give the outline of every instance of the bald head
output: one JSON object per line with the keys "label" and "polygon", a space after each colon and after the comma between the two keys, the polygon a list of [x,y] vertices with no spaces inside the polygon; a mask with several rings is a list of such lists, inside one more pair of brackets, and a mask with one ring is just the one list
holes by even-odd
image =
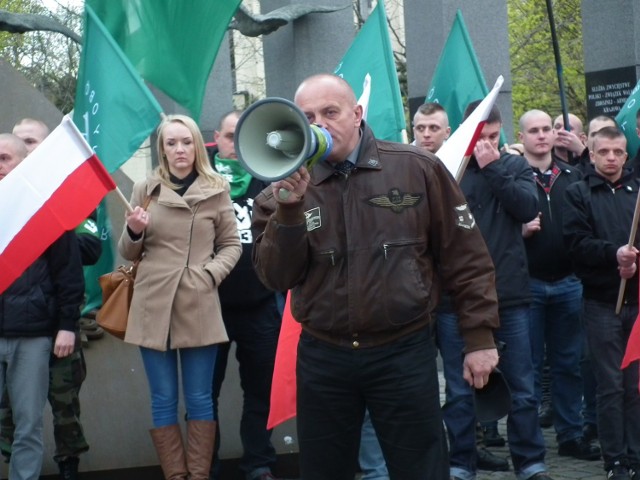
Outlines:
{"label": "bald head", "polygon": [[44,122],[29,118],[25,118],[16,123],[13,129],[13,134],[22,139],[25,144],[29,155],[50,133],[48,126]]}
{"label": "bald head", "polygon": [[611,117],[604,115],[594,117],[588,124],[587,146],[590,152],[593,150],[593,146],[595,137],[598,132],[602,129],[608,127],[617,127],[616,121]]}
{"label": "bald head", "polygon": [[545,167],[551,162],[551,152],[555,139],[555,131],[553,128],[551,117],[544,111],[534,109],[529,111],[522,115],[519,122],[520,128],[519,137],[520,141],[523,145],[525,157],[531,165],[534,161],[539,166]]}
{"label": "bald head", "polygon": [[22,139],[12,134],[6,133],[0,135],[0,181],[13,170],[28,154],[27,149]]}
{"label": "bald head", "polygon": [[316,124],[324,128],[330,133],[333,140],[333,148],[327,160],[332,163],[344,161],[357,146],[360,136],[360,127],[362,120],[362,107],[357,104],[354,92],[345,80],[335,75],[327,74],[320,74],[308,78],[301,83],[296,92],[294,99],[310,123]]}
{"label": "bald head", "polygon": [[297,104],[297,99],[300,93],[304,93],[304,90],[310,89],[329,88],[335,91],[335,95],[342,95],[348,103],[355,105],[357,102],[354,92],[348,82],[341,77],[331,74],[317,74],[307,78],[300,84],[295,93],[294,100]]}
{"label": "bald head", "polygon": [[[573,114],[569,113],[568,115],[569,125],[569,131],[573,132],[575,135],[580,136],[580,134],[584,134],[584,129],[583,124],[579,117]],[[564,119],[563,115],[559,115],[554,121],[554,128],[557,130],[565,129],[564,124]]]}

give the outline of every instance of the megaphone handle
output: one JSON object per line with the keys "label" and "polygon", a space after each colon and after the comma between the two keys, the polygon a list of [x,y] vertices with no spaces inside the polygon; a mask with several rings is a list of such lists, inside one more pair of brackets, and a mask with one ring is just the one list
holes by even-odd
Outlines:
{"label": "megaphone handle", "polygon": [[281,200],[285,200],[286,201],[290,197],[291,193],[290,191],[283,188],[280,188],[278,192],[278,195]]}

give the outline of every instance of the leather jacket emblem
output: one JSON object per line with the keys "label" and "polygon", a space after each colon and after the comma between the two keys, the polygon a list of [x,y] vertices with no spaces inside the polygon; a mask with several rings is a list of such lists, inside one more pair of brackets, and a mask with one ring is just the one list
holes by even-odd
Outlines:
{"label": "leather jacket emblem", "polygon": [[368,201],[368,203],[376,207],[389,208],[395,213],[401,213],[405,208],[414,207],[420,203],[423,197],[423,194],[417,194],[403,193],[397,188],[392,188],[387,195],[382,195],[371,197]]}
{"label": "leather jacket emblem", "polygon": [[455,207],[455,211],[457,219],[457,226],[468,230],[472,230],[476,223],[474,218],[467,204],[463,204]]}

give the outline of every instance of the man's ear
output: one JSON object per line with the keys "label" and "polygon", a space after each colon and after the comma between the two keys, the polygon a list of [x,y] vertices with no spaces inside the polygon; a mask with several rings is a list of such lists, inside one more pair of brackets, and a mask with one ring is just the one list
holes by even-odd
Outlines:
{"label": "man's ear", "polygon": [[214,140],[217,144],[219,142],[220,132],[216,130],[214,132]]}
{"label": "man's ear", "polygon": [[354,108],[354,111],[356,118],[355,126],[359,128],[363,119],[363,109],[362,105],[358,104],[356,104]]}

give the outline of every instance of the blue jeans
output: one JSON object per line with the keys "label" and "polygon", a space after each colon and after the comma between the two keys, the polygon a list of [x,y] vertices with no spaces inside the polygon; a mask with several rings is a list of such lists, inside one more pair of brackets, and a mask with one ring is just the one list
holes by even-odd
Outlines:
{"label": "blue jeans", "polygon": [[204,347],[184,348],[176,350],[159,351],[143,347],[140,350],[149,385],[151,396],[151,405],[153,424],[155,428],[177,424],[179,419],[177,413],[179,392],[178,383],[178,353],[180,357],[180,366],[184,399],[188,420],[214,420],[214,413],[212,395],[212,383],[218,345],[209,345]]}
{"label": "blue jeans", "polygon": [[640,394],[638,390],[638,361],[634,362],[623,371],[620,367],[630,333],[638,313],[638,305],[624,305],[619,315],[615,314],[615,305],[585,299],[583,315],[591,357],[591,363],[597,382],[597,390],[596,395],[598,431],[605,467],[609,467],[615,461],[631,465],[636,468],[640,467]]}
{"label": "blue jeans", "polygon": [[389,475],[379,441],[371,420],[368,410],[367,410],[363,421],[359,454],[359,460],[360,468],[363,474],[362,480],[389,480]]}
{"label": "blue jeans", "polygon": [[582,304],[582,285],[574,274],[557,281],[548,283],[531,277],[530,284],[532,299],[530,307],[530,331],[533,363],[535,370],[535,392],[537,400],[541,402],[541,380],[544,363],[545,351],[550,368],[552,405],[554,410],[554,422],[558,443],[562,443],[582,436],[583,423],[581,413],[583,389],[583,384],[580,372],[580,363],[582,356],[584,335],[580,319]]}
{"label": "blue jeans", "polygon": [[[496,339],[505,343],[506,347],[500,358],[499,366],[511,390],[512,406],[507,421],[507,437],[515,472],[518,479],[523,480],[546,470],[544,461],[545,447],[538,420],[538,405],[534,391],[534,375],[529,334],[529,307],[524,306],[499,309],[501,326],[495,333]],[[451,311],[440,309],[437,314],[438,339],[446,383],[446,400],[443,409],[443,415],[448,434],[450,451],[450,475],[465,480],[474,480],[477,470],[474,399],[472,389],[463,377],[463,356],[464,342],[459,332],[457,315]]]}
{"label": "blue jeans", "polygon": [[4,390],[5,384],[12,405],[15,428],[9,471],[9,478],[17,480],[39,480],[43,458],[43,416],[49,384],[49,363],[52,347],[52,339],[48,337],[19,337],[17,338],[0,338],[0,391]]}

